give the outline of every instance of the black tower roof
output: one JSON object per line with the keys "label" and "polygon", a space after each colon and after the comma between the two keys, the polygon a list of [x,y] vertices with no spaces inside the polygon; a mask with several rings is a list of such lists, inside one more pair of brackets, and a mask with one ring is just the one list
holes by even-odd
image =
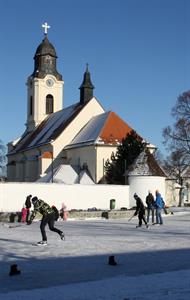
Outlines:
{"label": "black tower roof", "polygon": [[84,74],[83,82],[82,83],[80,87],[79,86],[80,92],[80,102],[81,104],[85,104],[87,102],[91,99],[93,98],[93,92],[94,86],[91,81],[89,69],[88,71],[88,64],[87,64],[85,73]]}
{"label": "black tower roof", "polygon": [[47,35],[45,35],[45,36],[41,43],[37,48],[36,51],[34,59],[35,58],[38,56],[43,55],[50,55],[56,58],[57,58],[56,52],[54,47],[49,41],[47,37]]}
{"label": "black tower roof", "polygon": [[36,52],[34,58],[35,63],[34,66],[34,71],[32,75],[31,74],[32,77],[43,78],[48,74],[54,75],[57,79],[58,80],[62,80],[62,76],[59,74],[56,68],[56,61],[57,57],[56,52],[54,47],[49,41],[47,37],[47,34],[45,34],[45,36],[40,45],[37,47]]}

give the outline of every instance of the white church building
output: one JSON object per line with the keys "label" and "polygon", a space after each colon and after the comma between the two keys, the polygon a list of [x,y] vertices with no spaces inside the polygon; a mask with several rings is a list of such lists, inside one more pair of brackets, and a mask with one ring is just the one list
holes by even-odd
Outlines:
{"label": "white church building", "polygon": [[[104,176],[104,165],[107,159],[110,159],[112,153],[116,151],[117,147],[126,136],[133,129],[113,111],[106,111],[93,94],[94,88],[88,67],[87,65],[80,89],[79,101],[68,107],[63,107],[63,96],[64,82],[62,76],[58,71],[56,66],[57,58],[56,50],[50,42],[48,38],[47,31],[48,26],[45,22],[45,33],[42,41],[37,48],[34,57],[34,70],[27,80],[27,106],[26,129],[20,138],[8,144],[8,159],[7,172],[8,182],[60,182],[68,184],[68,177],[63,174],[69,171],[73,179],[73,183],[81,183],[80,180],[86,181],[89,184],[99,184]],[[150,172],[146,170],[146,174],[132,173],[130,181],[132,186],[135,186],[135,180],[140,180],[141,174],[146,181],[146,188],[143,193],[147,193],[149,185],[155,188],[161,187],[164,192],[165,176],[158,166],[154,171]],[[154,176],[154,185],[151,184],[150,176]]]}
{"label": "white church building", "polygon": [[83,81],[80,87],[80,98],[78,102],[68,107],[63,107],[63,94],[64,82],[62,76],[57,70],[56,64],[57,56],[54,46],[49,42],[47,34],[47,27],[45,27],[45,32],[43,40],[37,48],[34,57],[34,70],[27,80],[27,107],[26,130],[20,138],[8,144],[8,160],[7,171],[8,181],[17,182],[33,182],[39,180],[48,173],[52,173],[52,182],[54,171],[59,165],[71,165],[77,173],[85,170],[94,183],[98,183],[102,178],[104,174],[104,163],[116,149],[121,140],[133,129],[115,113],[111,111],[106,111],[98,100],[94,97],[93,93],[94,87],[91,81],[90,73],[87,66],[84,75]]}

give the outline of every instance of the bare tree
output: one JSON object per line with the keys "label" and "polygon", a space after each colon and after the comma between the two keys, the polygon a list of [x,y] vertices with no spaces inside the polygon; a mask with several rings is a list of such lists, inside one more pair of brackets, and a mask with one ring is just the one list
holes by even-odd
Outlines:
{"label": "bare tree", "polygon": [[[183,172],[190,164],[190,90],[180,95],[177,100],[175,105],[172,109],[171,113],[174,118],[174,124],[163,129],[164,143],[168,150],[170,154],[165,161],[164,166],[167,171],[169,175],[176,179],[176,183],[177,181],[183,187],[183,175],[182,177]],[[182,203],[182,189],[180,189],[179,200],[179,207]]]}
{"label": "bare tree", "polygon": [[166,145],[169,150],[174,151],[180,151],[181,155],[185,156],[187,160],[187,156],[188,156],[190,161],[190,91],[188,91],[183,93],[183,94],[179,96],[175,105],[172,109],[172,116],[174,117],[175,121],[173,125],[174,126],[169,126],[163,129],[164,144]]}
{"label": "bare tree", "polygon": [[181,185],[181,187],[179,191],[179,202],[178,206],[180,206],[182,205],[183,195],[183,173],[189,164],[189,160],[188,156],[185,156],[180,150],[176,150],[176,151],[171,152],[169,156],[163,161],[163,167],[169,177],[173,178],[175,181]]}

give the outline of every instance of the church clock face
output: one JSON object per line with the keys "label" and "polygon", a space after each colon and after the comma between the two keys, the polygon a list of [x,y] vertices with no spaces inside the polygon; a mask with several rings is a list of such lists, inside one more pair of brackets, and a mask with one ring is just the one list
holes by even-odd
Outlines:
{"label": "church clock face", "polygon": [[46,85],[49,87],[52,87],[54,83],[55,82],[51,79],[47,79],[46,81]]}

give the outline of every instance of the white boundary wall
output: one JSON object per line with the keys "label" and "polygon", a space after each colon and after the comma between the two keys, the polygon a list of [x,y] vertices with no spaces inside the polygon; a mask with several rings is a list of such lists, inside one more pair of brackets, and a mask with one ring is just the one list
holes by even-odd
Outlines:
{"label": "white boundary wall", "polygon": [[153,176],[141,176],[137,175],[136,177],[135,175],[129,177],[129,184],[130,188],[129,199],[129,207],[132,207],[136,205],[136,202],[133,196],[136,192],[143,201],[145,205],[145,201],[149,190],[151,191],[154,197],[155,197],[155,191],[158,190],[161,194],[164,200],[165,201],[166,201],[165,196],[165,177]]}
{"label": "white boundary wall", "polygon": [[125,207],[130,208],[129,203],[129,186],[119,185],[82,185],[78,184],[70,185],[51,183],[0,183],[0,212],[12,212],[21,211],[25,201],[27,195],[32,194],[30,195],[36,196],[42,199],[51,205],[55,205],[59,209],[61,209],[63,201],[69,210],[74,209],[82,209],[84,210],[89,208],[96,207],[97,209],[108,210],[110,209],[110,200],[115,198],[116,202],[115,209],[120,209],[121,207]]}

